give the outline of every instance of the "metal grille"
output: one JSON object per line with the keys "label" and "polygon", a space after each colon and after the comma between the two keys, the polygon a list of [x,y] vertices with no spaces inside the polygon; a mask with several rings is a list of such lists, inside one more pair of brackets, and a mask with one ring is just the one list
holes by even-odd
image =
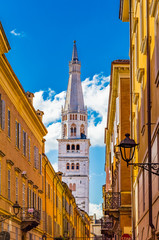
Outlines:
{"label": "metal grille", "polygon": [[105,209],[118,209],[120,207],[121,201],[120,192],[106,192],[105,195]]}

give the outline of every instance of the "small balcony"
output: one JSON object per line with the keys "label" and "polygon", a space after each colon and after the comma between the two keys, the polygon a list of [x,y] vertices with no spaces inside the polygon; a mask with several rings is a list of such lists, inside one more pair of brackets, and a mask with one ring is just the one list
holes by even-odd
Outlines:
{"label": "small balcony", "polygon": [[41,215],[39,210],[37,210],[33,208],[22,208],[22,214],[21,219],[22,221],[21,225],[21,229],[23,232],[27,232],[36,227],[40,224]]}
{"label": "small balcony", "polygon": [[114,217],[117,221],[119,217],[119,210],[121,203],[121,197],[120,192],[105,192],[104,195],[104,200],[103,209],[104,215],[108,215]]}
{"label": "small balcony", "polygon": [[106,216],[102,218],[101,221],[101,234],[105,236],[105,237],[112,238],[114,235],[113,226],[114,228],[113,218],[108,216]]}

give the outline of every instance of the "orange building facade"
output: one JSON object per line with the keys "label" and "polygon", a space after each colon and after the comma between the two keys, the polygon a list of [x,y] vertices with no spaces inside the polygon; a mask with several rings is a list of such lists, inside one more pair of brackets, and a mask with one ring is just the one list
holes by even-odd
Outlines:
{"label": "orange building facade", "polygon": [[[77,206],[71,190],[62,182],[61,173],[56,173],[53,168],[50,162],[45,155],[45,141],[44,137],[48,133],[42,122],[43,111],[38,110],[36,111],[33,106],[33,100],[34,94],[29,92],[25,92],[9,63],[5,55],[10,50],[10,46],[1,23],[0,24],[0,234],[4,231],[9,232],[11,240],[41,240],[47,237],[47,239],[60,238],[72,238],[77,236],[89,238],[90,232],[89,226],[90,220],[88,215],[80,210]],[[13,211],[13,206],[16,201],[22,207],[16,217]]]}

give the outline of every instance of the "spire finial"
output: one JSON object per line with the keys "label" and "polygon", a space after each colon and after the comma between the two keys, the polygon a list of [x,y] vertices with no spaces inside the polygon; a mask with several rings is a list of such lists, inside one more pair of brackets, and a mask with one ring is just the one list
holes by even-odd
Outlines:
{"label": "spire finial", "polygon": [[76,40],[74,40],[73,50],[72,55],[72,61],[78,61],[77,49],[76,44]]}

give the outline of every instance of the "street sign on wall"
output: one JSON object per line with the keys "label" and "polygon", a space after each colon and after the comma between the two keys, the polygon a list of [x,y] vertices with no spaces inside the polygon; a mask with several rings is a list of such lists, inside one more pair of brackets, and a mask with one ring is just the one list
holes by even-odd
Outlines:
{"label": "street sign on wall", "polygon": [[123,234],[121,238],[121,240],[132,240],[131,236],[128,234]]}

